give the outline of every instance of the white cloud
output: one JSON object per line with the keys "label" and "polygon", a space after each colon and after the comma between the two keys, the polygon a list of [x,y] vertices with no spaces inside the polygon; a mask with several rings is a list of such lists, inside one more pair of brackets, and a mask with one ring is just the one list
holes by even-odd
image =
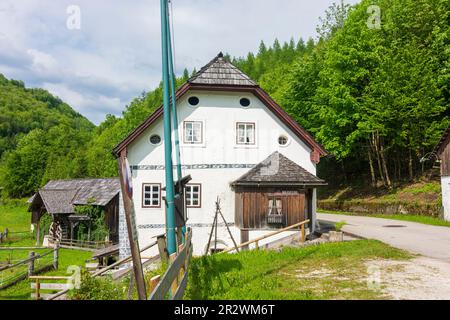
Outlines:
{"label": "white cloud", "polygon": [[[125,105],[144,90],[148,91],[157,86],[160,80],[160,18],[159,1],[139,0],[79,0],[75,3],[71,0],[1,0],[0,7],[0,71],[10,78],[22,80],[29,86],[45,87],[65,100],[75,109],[96,123],[100,122],[106,113],[120,114]],[[270,45],[276,37],[281,41],[289,41],[292,36],[296,39],[314,36],[318,18],[334,0],[173,0],[177,73],[181,73],[184,68],[198,68],[205,64],[221,50],[235,56],[244,56],[250,51],[257,51],[261,39]],[[81,30],[70,30],[66,28],[67,7],[74,4],[81,8]],[[348,3],[355,3],[359,0],[347,0]]]}

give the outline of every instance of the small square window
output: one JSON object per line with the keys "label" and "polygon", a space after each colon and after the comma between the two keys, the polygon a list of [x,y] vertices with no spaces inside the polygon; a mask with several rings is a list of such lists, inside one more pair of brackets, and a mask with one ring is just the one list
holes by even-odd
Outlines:
{"label": "small square window", "polygon": [[236,143],[242,145],[251,145],[255,144],[255,124],[253,123],[237,123],[237,130]]}
{"label": "small square window", "polygon": [[189,207],[194,207],[198,208],[201,207],[201,185],[199,184],[189,184],[187,186],[186,184],[185,195],[186,206]]}
{"label": "small square window", "polygon": [[161,205],[161,185],[159,184],[143,184],[143,189],[142,206],[145,207],[160,207]]}
{"label": "small square window", "polygon": [[184,124],[184,143],[187,144],[202,144],[203,142],[203,123],[200,121],[185,121]]}

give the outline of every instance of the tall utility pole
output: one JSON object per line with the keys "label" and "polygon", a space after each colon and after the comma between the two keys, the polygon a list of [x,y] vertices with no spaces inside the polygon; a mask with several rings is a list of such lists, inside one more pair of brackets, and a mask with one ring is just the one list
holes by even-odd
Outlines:
{"label": "tall utility pole", "polygon": [[174,188],[172,155],[171,124],[170,98],[169,93],[169,51],[168,22],[168,4],[167,0],[161,0],[161,29],[162,51],[163,93],[164,142],[165,154],[165,170],[166,192],[166,222],[167,244],[167,248],[169,255],[176,252],[175,218],[174,201]]}

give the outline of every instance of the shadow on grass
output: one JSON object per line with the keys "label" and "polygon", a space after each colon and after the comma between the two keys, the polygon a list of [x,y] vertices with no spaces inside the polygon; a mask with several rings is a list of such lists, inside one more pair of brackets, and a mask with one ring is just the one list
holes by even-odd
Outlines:
{"label": "shadow on grass", "polygon": [[214,255],[212,256],[204,256],[193,260],[191,264],[190,271],[188,294],[190,299],[199,300],[204,300],[221,290],[225,290],[224,281],[224,274],[233,270],[242,270],[242,263],[237,259],[219,259]]}

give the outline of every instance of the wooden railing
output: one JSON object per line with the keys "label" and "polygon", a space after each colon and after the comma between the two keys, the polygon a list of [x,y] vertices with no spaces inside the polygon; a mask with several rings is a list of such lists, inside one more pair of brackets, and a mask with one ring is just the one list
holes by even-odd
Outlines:
{"label": "wooden railing", "polygon": [[[121,265],[129,262],[132,260],[132,256],[128,256],[104,268],[97,271],[92,274],[92,277],[96,277],[100,276],[104,274],[108,271]],[[69,289],[66,289],[48,298],[48,300],[53,300],[66,294],[69,292]],[[140,250],[141,253],[151,248],[157,244],[157,241],[155,241]],[[146,260],[143,264],[145,265],[147,262]]]}
{"label": "wooden railing", "polygon": [[83,240],[65,239],[60,239],[60,240],[53,238],[49,238],[49,240],[53,243],[58,242],[61,248],[73,248],[92,251],[105,248],[110,246],[114,244],[110,241],[87,241]]}
{"label": "wooden railing", "polygon": [[188,227],[185,244],[179,246],[178,252],[171,255],[169,259],[171,263],[167,270],[162,277],[158,275],[151,279],[151,293],[149,299],[152,300],[164,300],[168,297],[169,299],[176,300],[182,299],[187,285],[189,264],[192,254],[192,229]]}
{"label": "wooden railing", "polygon": [[[42,299],[45,300],[51,300],[56,296],[60,296],[60,292],[64,291],[69,290],[73,288],[73,277],[55,276],[30,276],[29,279],[36,281],[31,283],[31,289],[36,290],[31,293],[31,298],[38,300]],[[59,283],[61,282],[53,283],[42,282],[45,281],[50,281],[49,280],[53,281],[64,280],[67,282],[63,283]],[[48,291],[52,291],[52,293],[42,293],[41,290]],[[53,293],[58,290],[59,292]]]}
{"label": "wooden railing", "polygon": [[[0,289],[5,289],[36,274],[38,274],[51,269],[58,269],[59,247],[55,246],[56,247],[43,253],[37,254],[33,251],[30,251],[28,258],[2,267],[0,269]],[[26,250],[31,249],[26,247],[19,248],[11,247],[6,248],[0,248],[0,250]],[[53,253],[51,258],[44,261],[39,261],[48,256]],[[5,278],[2,274],[11,274]],[[38,250],[43,248],[34,248]],[[35,262],[42,262],[38,264]]]}
{"label": "wooden railing", "polygon": [[255,239],[242,243],[236,247],[231,247],[227,248],[220,252],[221,253],[225,253],[230,252],[236,250],[236,248],[240,248],[245,247],[253,243],[255,243],[256,249],[260,248],[259,247],[259,241],[260,241],[273,236],[292,229],[299,227],[301,228],[300,239],[301,242],[305,242],[305,224],[309,223],[310,221],[311,220],[307,220],[300,222],[290,226],[278,230],[259,237]]}

